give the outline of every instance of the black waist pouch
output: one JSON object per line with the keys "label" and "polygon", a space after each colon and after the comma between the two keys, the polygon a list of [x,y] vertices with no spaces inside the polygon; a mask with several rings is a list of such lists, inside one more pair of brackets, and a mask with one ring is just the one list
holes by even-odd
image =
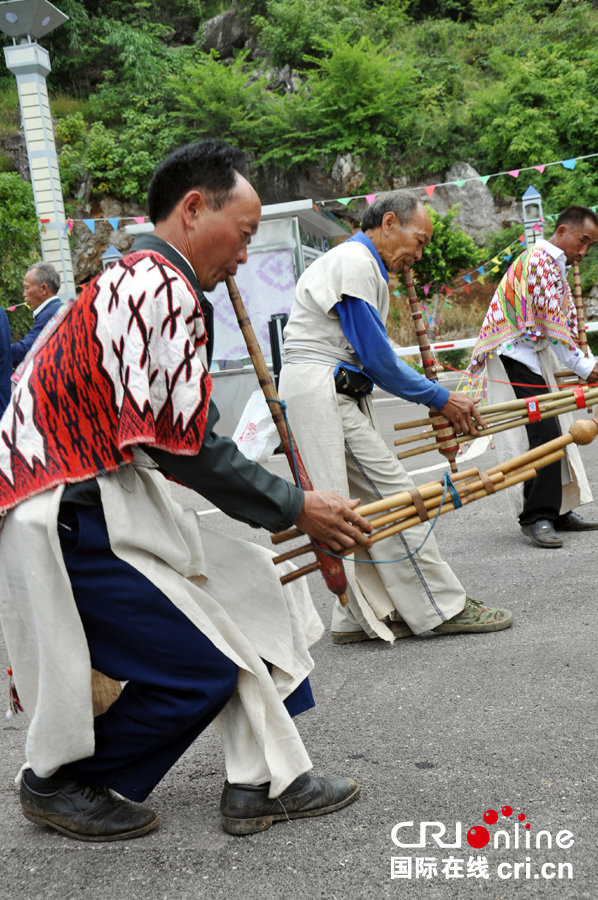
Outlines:
{"label": "black waist pouch", "polygon": [[364,397],[371,392],[373,386],[371,381],[362,371],[356,371],[352,368],[340,366],[335,375],[335,380],[336,392],[357,399]]}

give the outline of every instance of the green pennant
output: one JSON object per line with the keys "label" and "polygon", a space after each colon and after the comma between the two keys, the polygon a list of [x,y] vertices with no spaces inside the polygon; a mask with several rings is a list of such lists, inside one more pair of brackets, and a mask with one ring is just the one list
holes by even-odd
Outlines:
{"label": "green pennant", "polygon": [[350,203],[353,198],[349,197],[345,197],[347,198],[341,198],[336,201],[341,204],[346,206]]}
{"label": "green pennant", "polygon": [[461,187],[466,183],[467,179],[462,179],[464,180],[460,180],[453,182],[454,185],[458,187]]}
{"label": "green pennant", "polygon": [[483,184],[487,184],[488,181],[491,176],[492,175],[487,175],[483,176],[479,176],[480,180]]}

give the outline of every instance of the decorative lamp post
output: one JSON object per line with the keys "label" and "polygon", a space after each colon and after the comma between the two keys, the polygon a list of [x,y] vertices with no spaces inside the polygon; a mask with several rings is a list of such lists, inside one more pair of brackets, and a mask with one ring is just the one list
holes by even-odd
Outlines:
{"label": "decorative lamp post", "polygon": [[16,77],[36,210],[41,226],[41,244],[43,260],[53,265],[61,275],[61,290],[59,296],[63,301],[75,295],[75,289],[72,262],[65,219],[64,205],[45,76],[51,71],[49,53],[38,44],[37,40],[68,20],[67,16],[46,0],[9,0],[0,4],[0,30],[13,38],[13,45],[3,48],[7,67]]}
{"label": "decorative lamp post", "polygon": [[529,248],[534,246],[538,238],[542,238],[544,231],[544,222],[541,196],[531,184],[522,197],[523,218],[526,241],[526,246]]}
{"label": "decorative lamp post", "polygon": [[116,248],[111,244],[110,244],[106,251],[102,254],[102,262],[103,270],[115,264],[118,260],[122,258],[123,254]]}

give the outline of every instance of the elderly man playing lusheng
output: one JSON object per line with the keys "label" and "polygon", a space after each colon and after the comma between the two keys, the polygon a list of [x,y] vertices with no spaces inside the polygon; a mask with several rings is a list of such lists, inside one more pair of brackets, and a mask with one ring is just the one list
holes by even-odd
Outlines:
{"label": "elderly man playing lusheng", "polygon": [[[539,239],[509,267],[492,299],[472,355],[472,372],[479,375],[485,367],[488,379],[488,403],[497,403],[519,398],[528,398],[557,389],[554,373],[564,365],[587,382],[598,383],[598,366],[591,353],[586,358],[579,348],[576,308],[566,278],[569,267],[582,259],[598,238],[598,217],[589,207],[573,206],[563,211],[558,218],[550,240]],[[544,549],[562,548],[563,540],[557,532],[596,530],[598,523],[585,520],[572,511],[581,504],[591,502],[592,497],[577,445],[569,446],[565,458],[541,469],[536,477],[509,493],[523,533]],[[505,457],[517,455],[557,437],[568,430],[574,418],[568,414],[528,424],[525,431],[517,429],[497,435],[497,446]]]}
{"label": "elderly man playing lusheng", "polygon": [[[388,449],[376,427],[372,402],[367,395],[374,383],[396,396],[440,409],[454,424],[458,432],[477,434],[474,421],[483,422],[472,400],[425,379],[394,355],[384,327],[389,307],[388,275],[416,262],[433,235],[430,217],[415,195],[405,191],[378,195],[363,217],[362,231],[314,262],[298,281],[295,301],[286,328],[280,389],[311,480],[316,488],[326,487],[342,495],[359,497],[364,504],[413,487],[413,482],[395,456]],[[348,608],[335,603],[332,622],[332,639],[339,644],[377,638],[391,640],[432,629],[444,633],[496,631],[511,626],[512,614],[506,610],[488,608],[470,598],[446,562],[440,556],[432,535],[420,549],[430,526],[425,523],[355,554],[355,563],[347,562],[350,585]],[[351,373],[352,386],[346,377],[337,378],[341,368]]]}
{"label": "elderly man playing lusheng", "polygon": [[[262,831],[277,820],[330,813],[354,801],[360,790],[352,778],[312,778],[310,760],[291,717],[314,705],[308,679],[313,663],[308,649],[324,631],[304,582],[282,588],[269,551],[200,527],[195,513],[174,503],[164,474],[191,487],[236,519],[277,532],[295,522],[302,530],[340,550],[356,538],[367,547],[369,524],[353,511],[354,504],[326,492],[304,493],[242,456],[233,442],[213,432],[219,413],[210,399],[211,379],[205,367],[207,335],[199,301],[184,273],[190,266],[199,285],[209,291],[247,259],[247,247],[260,222],[260,199],[243,175],[246,165],[237,150],[210,140],[182,148],[158,166],[148,193],[149,214],[156,227],[157,249],[131,253],[93,281],[57,321],[44,346],[28,362],[0,426],[0,512],[6,512],[0,537],[0,614],[19,696],[30,719],[20,797],[23,812],[29,820],[82,840],[110,841],[140,836],[158,825],[159,815],[140,804],[212,720],[222,736],[228,778],[221,800],[221,822],[231,834]],[[126,686],[105,713],[92,718],[91,667]]]}
{"label": "elderly man playing lusheng", "polygon": [[21,340],[12,345],[12,362],[13,368],[21,363],[39,335],[50,320],[62,307],[61,301],[57,294],[60,288],[61,279],[59,274],[51,264],[43,262],[39,262],[32,265],[27,271],[23,280],[23,294],[25,302],[33,312],[34,324],[32,328]]}

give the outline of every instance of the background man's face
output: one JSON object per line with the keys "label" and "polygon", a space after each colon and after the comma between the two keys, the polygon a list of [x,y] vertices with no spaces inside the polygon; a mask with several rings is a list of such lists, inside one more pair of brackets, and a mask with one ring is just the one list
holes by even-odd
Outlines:
{"label": "background man's face", "polygon": [[582,226],[576,226],[567,224],[560,227],[557,231],[558,246],[564,251],[568,265],[578,262],[584,257],[590,248],[598,239],[598,228],[590,219],[586,219]]}
{"label": "background man's face", "polygon": [[35,310],[43,303],[52,296],[52,293],[46,284],[37,285],[35,271],[31,271],[26,273],[23,280],[23,292],[24,300],[31,309]]}
{"label": "background man's face", "polygon": [[238,175],[238,183],[229,201],[219,210],[215,211],[206,206],[201,211],[198,223],[199,240],[192,242],[191,250],[193,257],[190,261],[197,275],[202,289],[208,291],[212,290],[229,275],[235,275],[239,265],[247,261],[247,248],[258,227],[261,213],[261,205],[257,194],[245,179]]}

